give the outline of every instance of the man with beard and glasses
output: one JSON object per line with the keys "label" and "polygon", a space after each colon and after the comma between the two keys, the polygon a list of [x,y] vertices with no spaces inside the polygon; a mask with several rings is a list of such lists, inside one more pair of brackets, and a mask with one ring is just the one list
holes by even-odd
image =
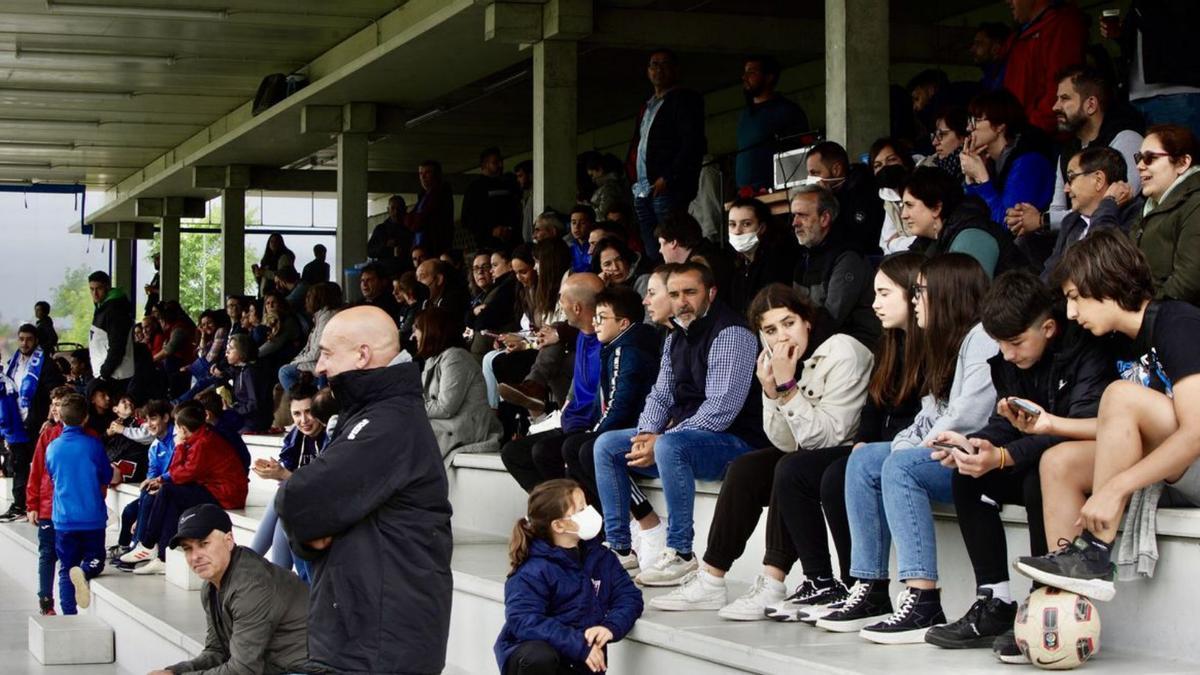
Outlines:
{"label": "man with beard and glasses", "polygon": [[772,156],[781,149],[780,138],[808,130],[808,118],[802,108],[777,92],[781,73],[780,63],[773,56],[757,55],[746,58],[742,77],[743,93],[747,105],[739,114],[737,132],[736,184],[740,188],[748,187],[755,192],[773,187],[773,174]]}
{"label": "man with beard and glasses", "polygon": [[[1127,167],[1137,166],[1133,156],[1140,148],[1143,139],[1141,119],[1136,112],[1116,98],[1111,84],[1103,74],[1090,66],[1076,65],[1060,71],[1057,77],[1057,97],[1053,108],[1058,130],[1069,136],[1059,152],[1059,166],[1053,200],[1047,213],[1042,213],[1031,204],[1021,203],[1008,210],[1005,223],[1018,235],[1036,231],[1048,225],[1050,230],[1058,231],[1064,219],[1071,210],[1069,198],[1064,189],[1068,173],[1068,162],[1082,150],[1091,147],[1110,147],[1121,154]],[[1128,177],[1131,196],[1140,194],[1141,184],[1137,171],[1130,171]]]}

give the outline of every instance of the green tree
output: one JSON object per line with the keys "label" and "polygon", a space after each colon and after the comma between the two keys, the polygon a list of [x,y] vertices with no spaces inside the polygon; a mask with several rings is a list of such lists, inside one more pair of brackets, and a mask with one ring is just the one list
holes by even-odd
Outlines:
{"label": "green tree", "polygon": [[[183,233],[180,237],[180,303],[188,314],[194,318],[203,310],[222,307],[224,303],[221,286],[222,240],[220,233]],[[259,254],[247,248],[244,253],[243,269],[247,282],[243,293],[256,295],[257,289],[249,267],[258,260]],[[221,209],[215,205],[210,207],[208,218],[202,221],[185,221],[182,225],[211,225],[221,223]],[[157,234],[147,255],[152,256],[161,250],[161,239]],[[251,223],[257,215],[257,209],[247,209],[246,220]]]}
{"label": "green tree", "polygon": [[56,319],[55,327],[59,335],[60,342],[71,342],[87,345],[94,306],[90,295],[87,278],[93,269],[85,264],[65,272],[62,283],[54,290],[53,313]]}

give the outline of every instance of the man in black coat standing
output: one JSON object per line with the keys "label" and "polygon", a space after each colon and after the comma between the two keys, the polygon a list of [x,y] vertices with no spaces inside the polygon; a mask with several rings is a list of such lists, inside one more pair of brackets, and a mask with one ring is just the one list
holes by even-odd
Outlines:
{"label": "man in black coat standing", "polygon": [[440,673],[444,667],[452,596],[450,507],[447,480],[440,452],[424,410],[419,369],[400,350],[394,322],[378,307],[360,306],[345,310],[329,320],[322,335],[316,373],[327,377],[341,412],[327,450],[292,476],[279,490],[275,505],[295,554],[311,562],[312,581],[309,613],[309,653],[313,668],[341,673]]}

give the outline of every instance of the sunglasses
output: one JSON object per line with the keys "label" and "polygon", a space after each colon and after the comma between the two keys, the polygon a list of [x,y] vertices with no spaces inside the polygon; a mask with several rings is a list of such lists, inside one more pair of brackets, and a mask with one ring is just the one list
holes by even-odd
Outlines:
{"label": "sunglasses", "polygon": [[1133,157],[1135,164],[1143,164],[1148,166],[1163,157],[1171,157],[1170,153],[1160,152],[1147,151],[1143,152],[1134,152]]}

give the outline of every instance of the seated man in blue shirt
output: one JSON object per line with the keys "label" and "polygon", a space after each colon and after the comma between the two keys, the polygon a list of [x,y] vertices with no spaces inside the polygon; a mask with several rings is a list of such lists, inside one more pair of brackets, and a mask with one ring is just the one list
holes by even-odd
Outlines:
{"label": "seated man in blue shirt", "polygon": [[607,431],[596,440],[594,450],[597,486],[603,506],[607,542],[619,555],[628,556],[631,547],[629,521],[630,487],[627,471],[661,478],[671,518],[663,542],[662,524],[653,512],[641,519],[643,558],[651,550],[662,552],[647,560],[637,582],[651,586],[677,586],[686,574],[699,568],[692,549],[695,481],[719,479],[731,461],[747,451],[770,445],[762,429],[759,385],[754,375],[758,343],[740,316],[716,299],[717,291],[711,269],[690,261],[679,265],[667,277],[667,291],[673,305],[675,330],[666,338],[658,376],[635,429]]}
{"label": "seated man in blue shirt", "polygon": [[596,336],[594,321],[597,294],[604,290],[604,283],[597,275],[589,273],[576,273],[567,277],[560,286],[559,301],[568,323],[579,331],[573,350],[573,378],[569,396],[562,409],[561,428],[532,434],[507,443],[500,452],[506,468],[528,493],[542,481],[567,476],[562,451],[562,444],[569,435],[586,432],[596,423],[595,395],[598,389],[601,368],[600,343]]}

